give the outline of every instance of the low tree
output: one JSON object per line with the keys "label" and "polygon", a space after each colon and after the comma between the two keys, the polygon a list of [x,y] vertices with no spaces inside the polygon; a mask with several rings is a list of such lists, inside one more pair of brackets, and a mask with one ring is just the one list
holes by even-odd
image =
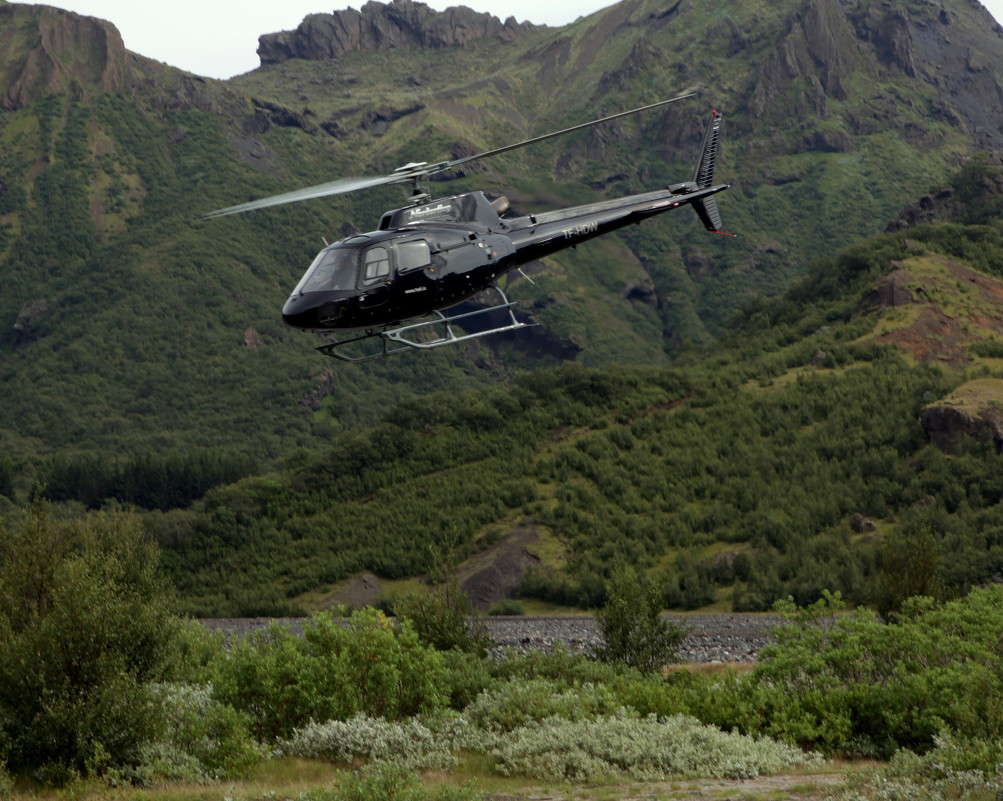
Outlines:
{"label": "low tree", "polygon": [[474,654],[480,657],[485,656],[491,644],[491,639],[483,622],[477,615],[477,611],[472,602],[459,585],[455,575],[451,575],[446,580],[422,593],[413,593],[397,601],[394,607],[395,615],[407,619],[423,643],[441,651],[455,650]]}
{"label": "low tree", "polygon": [[0,527],[0,758],[13,770],[40,770],[51,781],[136,761],[141,746],[156,734],[158,721],[148,683],[169,678],[179,654],[175,644],[183,623],[171,615],[172,596],[159,574],[157,549],[146,537],[135,514],[95,514],[70,523],[54,519],[46,502],[37,499],[21,520]]}
{"label": "low tree", "polygon": [[602,661],[621,662],[646,672],[659,671],[664,665],[678,660],[678,649],[687,634],[687,629],[662,618],[662,593],[641,574],[631,568],[622,568],[614,573],[607,586],[607,602],[596,614],[596,621],[605,643],[596,653]]}

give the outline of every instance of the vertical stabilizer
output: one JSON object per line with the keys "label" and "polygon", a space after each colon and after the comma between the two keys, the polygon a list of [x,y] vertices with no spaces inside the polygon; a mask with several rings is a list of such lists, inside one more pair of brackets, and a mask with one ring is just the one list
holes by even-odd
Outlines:
{"label": "vertical stabilizer", "polygon": [[700,160],[695,171],[693,182],[702,190],[712,185],[713,181],[721,133],[722,114],[718,111],[713,111],[711,119],[705,134]]}
{"label": "vertical stabilizer", "polygon": [[[715,110],[712,114],[710,122],[706,131],[700,158],[694,174],[693,182],[698,189],[706,189],[712,186],[713,182],[721,135],[722,113]],[[714,197],[707,197],[692,204],[702,223],[708,231],[723,234],[721,217]]]}

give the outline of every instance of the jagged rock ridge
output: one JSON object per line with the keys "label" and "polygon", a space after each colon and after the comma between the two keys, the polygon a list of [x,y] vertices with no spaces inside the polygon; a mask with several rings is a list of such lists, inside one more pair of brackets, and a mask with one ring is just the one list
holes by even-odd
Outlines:
{"label": "jagged rock ridge", "polygon": [[327,14],[309,14],[296,30],[263,35],[259,39],[258,54],[263,65],[280,63],[293,58],[312,60],[329,60],[354,50],[375,51],[406,47],[435,48],[464,45],[476,39],[492,36],[504,41],[513,41],[522,31],[536,27],[529,23],[519,23],[511,16],[503,23],[496,17],[460,5],[439,13],[423,3],[410,0],[394,0],[387,5],[371,0],[359,11],[350,8]]}

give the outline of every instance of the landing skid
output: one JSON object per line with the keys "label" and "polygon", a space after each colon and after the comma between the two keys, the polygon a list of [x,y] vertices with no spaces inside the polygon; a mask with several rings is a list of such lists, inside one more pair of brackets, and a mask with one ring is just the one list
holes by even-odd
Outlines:
{"label": "landing skid", "polygon": [[[500,287],[492,286],[501,297],[502,303],[470,312],[448,316],[437,310],[433,312],[437,318],[372,332],[346,339],[331,342],[317,348],[321,353],[346,362],[355,363],[367,362],[411,350],[428,350],[451,344],[526,327],[525,323],[518,321],[514,314],[515,301],[510,301]],[[482,331],[457,335],[452,326],[457,321],[473,319],[503,309],[508,313],[509,323]],[[345,346],[371,340],[380,349],[367,355],[356,357],[337,351]],[[431,332],[433,337],[422,341],[417,338],[417,334]]]}

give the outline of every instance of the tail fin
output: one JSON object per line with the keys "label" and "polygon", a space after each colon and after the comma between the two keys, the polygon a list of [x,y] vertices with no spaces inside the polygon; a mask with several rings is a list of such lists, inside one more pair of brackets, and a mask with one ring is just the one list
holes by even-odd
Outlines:
{"label": "tail fin", "polygon": [[[713,111],[710,122],[705,134],[701,156],[694,174],[693,182],[699,190],[708,188],[713,184],[716,162],[721,134],[722,114],[718,111]],[[711,196],[704,199],[694,201],[692,205],[704,226],[710,232],[733,236],[722,231],[722,222],[715,198]]]}
{"label": "tail fin", "polygon": [[718,111],[712,111],[712,116],[705,134],[700,160],[695,171],[693,181],[701,190],[712,186],[721,132],[722,113]]}

